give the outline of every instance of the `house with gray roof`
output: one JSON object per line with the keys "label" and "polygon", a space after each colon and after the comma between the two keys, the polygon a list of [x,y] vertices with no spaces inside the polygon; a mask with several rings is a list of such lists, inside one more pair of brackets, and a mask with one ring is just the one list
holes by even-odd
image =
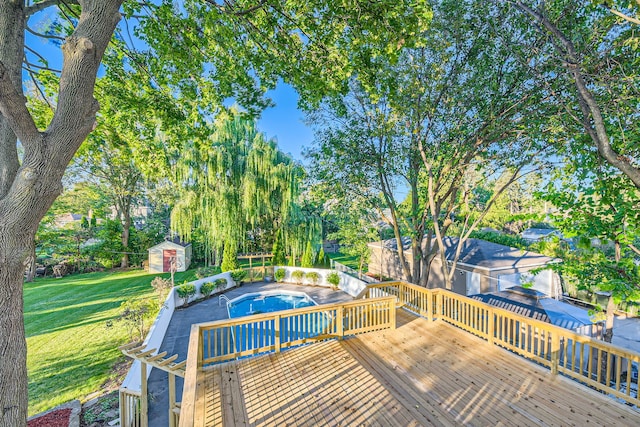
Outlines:
{"label": "house with gray roof", "polygon": [[505,290],[482,294],[473,295],[469,297],[481,302],[519,314],[526,317],[532,318],[574,331],[577,333],[595,338],[602,339],[604,331],[604,322],[596,320],[595,316],[590,314],[587,310],[559,300],[549,297],[538,291],[515,286]]}
{"label": "house with gray roof", "polygon": [[[523,250],[479,239],[470,238],[464,241],[456,267],[451,290],[462,295],[471,295],[502,291],[509,288],[524,286],[551,297],[559,297],[562,293],[559,276],[550,269],[543,267],[561,261],[538,253]],[[395,239],[368,243],[371,252],[368,272],[400,280],[406,280],[398,255],[398,245]],[[444,288],[445,284],[441,266],[441,259],[438,254],[432,263],[427,288]],[[460,239],[447,236],[444,240],[446,261],[451,265]],[[402,242],[407,261],[412,269],[413,257],[409,238],[403,238]]]}

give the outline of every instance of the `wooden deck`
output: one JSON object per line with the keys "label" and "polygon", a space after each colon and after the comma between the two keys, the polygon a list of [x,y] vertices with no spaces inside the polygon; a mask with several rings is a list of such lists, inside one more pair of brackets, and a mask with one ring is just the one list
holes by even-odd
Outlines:
{"label": "wooden deck", "polygon": [[273,425],[386,425],[399,426],[422,425],[448,426],[461,425],[502,425],[506,426],[545,425],[566,426],[604,425],[640,426],[640,413],[608,397],[561,376],[551,375],[549,371],[443,322],[430,322],[398,310],[397,329],[369,333],[341,341],[334,340],[305,346],[279,353],[230,362],[207,368],[200,375],[198,383],[204,382],[204,399],[195,402],[195,414],[206,426]]}

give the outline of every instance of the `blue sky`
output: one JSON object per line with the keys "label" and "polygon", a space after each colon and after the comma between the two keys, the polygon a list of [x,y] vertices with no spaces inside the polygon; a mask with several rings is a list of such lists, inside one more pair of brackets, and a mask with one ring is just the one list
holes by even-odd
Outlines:
{"label": "blue sky", "polygon": [[276,106],[265,110],[258,122],[258,128],[270,138],[275,138],[281,151],[288,153],[296,160],[302,160],[302,150],[310,146],[313,140],[313,134],[311,129],[304,124],[304,115],[297,107],[298,95],[292,87],[281,82],[276,89],[268,93],[268,96],[275,102]]}
{"label": "blue sky", "polygon": [[[291,155],[294,159],[299,161],[303,159],[302,153],[303,149],[311,145],[313,138],[312,130],[304,124],[304,114],[297,108],[298,96],[295,90],[289,85],[280,82],[275,90],[269,91],[268,96],[274,101],[275,106],[264,111],[258,122],[258,129],[265,133],[267,137],[276,139],[280,150]],[[48,59],[50,67],[61,69],[62,57],[59,47],[55,46],[49,41],[26,33],[26,43]],[[31,23],[32,27],[39,29],[48,22],[55,13],[55,8],[48,8],[33,17]],[[37,58],[30,53],[29,57],[32,62],[37,63]]]}

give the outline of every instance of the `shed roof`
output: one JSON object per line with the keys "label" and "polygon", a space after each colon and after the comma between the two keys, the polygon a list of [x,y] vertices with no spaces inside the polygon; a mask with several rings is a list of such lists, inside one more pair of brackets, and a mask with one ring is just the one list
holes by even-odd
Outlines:
{"label": "shed roof", "polygon": [[[537,253],[523,250],[479,239],[469,238],[463,244],[458,261],[459,263],[491,270],[496,270],[508,268],[529,267],[545,265],[551,263],[558,262],[558,259],[553,258]],[[456,252],[459,239],[452,237],[444,237],[444,243],[446,251],[446,256],[448,260],[453,260]],[[383,242],[384,248],[389,250],[396,251],[397,247],[396,239],[390,239]],[[411,252],[409,238],[402,238],[403,248],[407,251]],[[375,242],[368,245],[380,247],[380,242]]]}
{"label": "shed roof", "polygon": [[179,243],[168,240],[166,240],[162,242],[153,246],[148,249],[150,251],[157,248],[169,248],[182,249],[190,245],[191,245],[191,243],[179,242]]}

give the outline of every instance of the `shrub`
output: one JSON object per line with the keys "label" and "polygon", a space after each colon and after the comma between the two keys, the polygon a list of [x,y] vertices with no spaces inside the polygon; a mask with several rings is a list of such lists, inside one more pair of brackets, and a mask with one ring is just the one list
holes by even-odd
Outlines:
{"label": "shrub", "polygon": [[164,302],[172,286],[170,280],[161,277],[157,277],[152,280],[151,285],[153,288],[158,300],[158,305],[161,306]]}
{"label": "shrub", "polygon": [[308,268],[313,267],[314,259],[313,247],[310,241],[308,241],[305,250],[301,259],[301,266],[304,267]]}
{"label": "shrub", "polygon": [[237,258],[237,248],[235,244],[228,241],[224,244],[223,259],[221,266],[222,272],[231,271],[235,270],[239,268],[239,264]]}
{"label": "shrub", "polygon": [[120,307],[121,311],[119,316],[119,320],[124,321],[128,328],[130,340],[134,341],[134,331],[138,332],[139,339],[142,340],[146,331],[144,320],[152,314],[152,307],[153,303],[147,299],[142,300],[124,301]]}
{"label": "shrub", "polygon": [[274,275],[277,282],[282,282],[284,279],[286,275],[286,273],[285,269],[281,268],[277,270],[276,270]]}
{"label": "shrub", "polygon": [[313,285],[317,285],[319,283],[320,275],[318,272],[313,271],[307,273],[306,276]]}
{"label": "shrub", "polygon": [[238,269],[236,270],[232,270],[230,274],[235,283],[239,283],[246,277],[247,273],[245,270]]}
{"label": "shrub", "polygon": [[218,278],[220,279],[216,279],[214,283],[216,289],[220,290],[226,287],[227,283],[227,279],[225,278]]}
{"label": "shrub", "polygon": [[201,285],[200,289],[200,293],[203,294],[203,295],[205,299],[209,297],[212,292],[214,288],[214,282],[206,282]]}
{"label": "shrub", "polygon": [[272,251],[273,258],[272,259],[272,265],[276,266],[281,265],[286,265],[286,258],[285,254],[284,249],[281,242],[280,243],[279,232],[274,241]]}
{"label": "shrub", "polygon": [[332,285],[333,289],[337,289],[340,282],[340,277],[338,273],[334,271],[327,276],[327,282]]}
{"label": "shrub", "polygon": [[326,256],[324,250],[325,249],[321,246],[318,256],[316,260],[316,264],[321,267],[325,267],[327,265]]}
{"label": "shrub", "polygon": [[291,275],[294,280],[297,284],[302,284],[304,276],[305,275],[303,271],[299,270],[294,270]]}
{"label": "shrub", "polygon": [[189,298],[194,295],[195,295],[196,291],[195,285],[187,283],[184,284],[177,287],[176,286],[176,291],[179,297],[183,299],[184,300],[184,304],[185,306],[188,302]]}
{"label": "shrub", "polygon": [[373,278],[378,281],[384,282],[385,281],[389,281],[393,280],[392,278],[378,274],[367,272],[365,275]]}

